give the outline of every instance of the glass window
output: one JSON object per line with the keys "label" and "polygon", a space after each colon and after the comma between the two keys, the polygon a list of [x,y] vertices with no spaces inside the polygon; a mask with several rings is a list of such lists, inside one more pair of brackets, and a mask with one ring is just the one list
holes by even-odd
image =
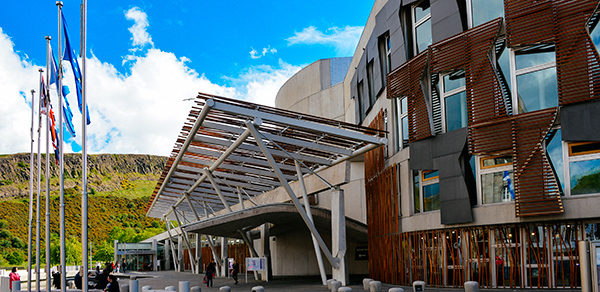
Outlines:
{"label": "glass window", "polygon": [[378,45],[380,65],[382,83],[385,88],[386,85],[386,78],[387,74],[391,71],[391,43],[389,35],[389,31],[384,34],[378,38]]}
{"label": "glass window", "polygon": [[467,2],[467,8],[469,12],[470,18],[468,19],[470,28],[475,27],[496,18],[500,17],[504,17],[504,7],[503,0],[471,0]]}
{"label": "glass window", "polygon": [[398,151],[408,146],[409,137],[408,132],[408,114],[407,101],[407,97],[401,97],[396,100],[397,126],[396,124],[397,131],[396,135],[397,139],[397,151]]}
{"label": "glass window", "polygon": [[370,107],[371,106],[375,103],[376,99],[375,92],[374,93],[375,88],[374,81],[373,75],[374,77],[373,61],[369,61],[367,65],[367,75],[368,91],[370,103]]}
{"label": "glass window", "polygon": [[444,130],[448,132],[468,126],[467,125],[467,105],[466,98],[465,75],[463,70],[462,70],[449,74],[445,75],[440,79],[441,83],[441,93],[443,104]]}
{"label": "glass window", "polygon": [[433,211],[440,209],[440,200],[439,177],[439,170],[424,170],[422,171],[414,171],[414,213]]}
{"label": "glass window", "polygon": [[591,17],[591,19],[588,24],[588,29],[589,33],[597,51],[600,52],[600,27],[598,24],[600,21],[600,16],[597,12],[595,15]]}
{"label": "glass window", "polygon": [[511,70],[514,72],[513,77],[512,84],[516,84],[513,89],[513,104],[518,105],[518,113],[524,113],[558,106],[558,93],[557,86],[555,54],[553,46],[541,46],[518,51],[513,51],[513,58],[514,64]]}
{"label": "glass window", "polygon": [[486,204],[513,201],[515,197],[514,192],[514,182],[512,160],[512,156],[496,156],[492,157],[486,157],[480,158],[480,163],[479,167],[480,173],[480,184],[481,200],[482,204]]}
{"label": "glass window", "polygon": [[427,48],[432,42],[431,24],[430,17],[431,19],[429,0],[423,0],[418,3],[412,7],[413,17],[413,26],[414,42],[415,46],[414,49],[417,54],[421,52]]}
{"label": "glass window", "polygon": [[600,142],[580,142],[578,143],[571,143],[568,145],[569,151],[569,173],[570,193],[571,195],[592,194],[596,194],[600,193]]}
{"label": "glass window", "polygon": [[552,168],[560,186],[560,191],[561,195],[564,195],[563,191],[565,186],[564,183],[563,155],[562,146],[562,137],[560,129],[557,129],[550,132],[550,133],[546,139],[546,154],[551,164]]}

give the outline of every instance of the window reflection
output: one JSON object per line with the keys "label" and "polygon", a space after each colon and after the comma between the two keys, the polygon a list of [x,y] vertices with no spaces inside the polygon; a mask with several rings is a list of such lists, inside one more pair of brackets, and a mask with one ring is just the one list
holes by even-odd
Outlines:
{"label": "window reflection", "polygon": [[600,193],[600,159],[593,159],[593,160],[570,162],[570,166],[571,195],[590,194],[596,193]]}
{"label": "window reflection", "polygon": [[504,17],[504,7],[503,0],[471,0],[472,22],[472,27],[474,27],[499,17]]}
{"label": "window reflection", "polygon": [[517,81],[519,104],[519,113],[524,113],[558,106],[558,97],[556,73],[556,67],[546,69],[517,76]]}

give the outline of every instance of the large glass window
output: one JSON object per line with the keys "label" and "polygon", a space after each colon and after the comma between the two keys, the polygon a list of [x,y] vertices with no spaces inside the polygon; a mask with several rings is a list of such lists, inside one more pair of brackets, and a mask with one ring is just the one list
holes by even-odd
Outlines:
{"label": "large glass window", "polygon": [[444,122],[443,125],[443,131],[448,132],[468,126],[467,125],[467,110],[466,95],[465,78],[464,69],[450,74],[444,75],[440,80],[440,90],[443,102],[442,104],[443,108],[442,110]]}
{"label": "large glass window", "polygon": [[561,129],[553,129],[549,134],[545,141],[546,155],[551,163],[552,169],[558,182],[560,187],[559,190],[562,196],[564,193],[563,191],[565,187],[564,180],[563,152]]}
{"label": "large glass window", "polygon": [[480,158],[479,170],[480,178],[478,181],[480,183],[481,203],[484,204],[513,201],[515,197],[514,190],[514,183],[512,159],[512,156],[493,156],[491,157],[484,157]]}
{"label": "large glass window", "polygon": [[467,0],[468,20],[469,28],[475,27],[496,18],[500,17],[504,17],[504,7],[503,0]]}
{"label": "large glass window", "polygon": [[513,105],[518,105],[518,113],[524,113],[558,106],[558,97],[556,67],[554,46],[545,45],[516,51],[511,51],[512,62],[511,63],[512,79],[513,89]]}
{"label": "large glass window", "polygon": [[440,200],[439,177],[439,171],[437,170],[414,171],[414,211],[415,213],[432,211],[440,209]]}
{"label": "large glass window", "polygon": [[412,12],[414,43],[414,49],[417,54],[421,52],[427,48],[432,42],[431,21],[430,7],[429,0],[423,0],[412,6]]}
{"label": "large glass window", "polygon": [[568,183],[570,184],[570,195],[595,194],[600,194],[600,142],[580,142],[578,143],[568,143],[568,149],[569,163],[568,167],[569,175]]}
{"label": "large glass window", "polygon": [[396,127],[397,131],[396,135],[397,139],[397,152],[403,148],[408,146],[409,137],[408,134],[408,115],[407,100],[406,96],[396,99],[396,109],[397,117],[396,119],[397,123]]}

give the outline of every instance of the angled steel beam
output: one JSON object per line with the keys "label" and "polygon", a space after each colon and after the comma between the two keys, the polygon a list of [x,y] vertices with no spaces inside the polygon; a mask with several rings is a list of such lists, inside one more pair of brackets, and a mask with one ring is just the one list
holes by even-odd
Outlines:
{"label": "angled steel beam", "polygon": [[[192,268],[192,273],[195,274],[195,267],[196,263],[194,258],[191,253],[191,246],[188,235],[187,231],[186,231],[182,228],[180,228],[183,234],[184,239],[188,248],[188,254]],[[183,226],[183,222],[180,219],[177,212],[176,207],[173,206],[173,212],[176,218],[179,225],[179,226]]]}
{"label": "angled steel beam", "polygon": [[[265,186],[236,181],[227,181],[228,184],[232,186],[238,186],[242,187],[246,189],[251,189],[257,192],[261,193],[267,191],[271,191],[273,188],[270,186]],[[182,179],[191,180],[195,181],[198,177],[198,175],[188,174],[190,173],[183,173],[179,172],[173,175],[176,176]],[[190,185],[194,182],[187,184]]]}
{"label": "angled steel beam", "polygon": [[200,221],[200,218],[195,208],[194,207],[189,195],[187,192],[185,192],[183,193],[187,200],[191,210],[192,210],[194,215],[196,219],[196,221]]}
{"label": "angled steel beam", "polygon": [[239,203],[242,209],[245,209],[244,204],[244,202],[242,196],[240,187],[237,187],[238,199],[239,197]]}
{"label": "angled steel beam", "polygon": [[250,117],[258,118],[283,124],[295,127],[297,127],[313,131],[317,131],[330,134],[334,136],[342,137],[361,141],[372,144],[378,144],[380,138],[343,129],[327,125],[318,124],[313,122],[306,121],[299,119],[280,116],[275,114],[267,113],[255,110],[215,101],[214,109],[238,115],[242,115]]}
{"label": "angled steel beam", "polygon": [[[308,195],[305,184],[304,179],[302,175],[300,164],[299,162],[295,160],[295,165],[297,170],[298,178],[299,176],[298,182],[299,182],[303,197],[303,200],[308,217],[311,222],[315,222],[313,220],[309,202]],[[325,269],[321,253],[318,244],[317,240],[314,235],[311,235],[315,251],[319,269],[323,285],[327,285],[327,278]]]}
{"label": "angled steel beam", "polygon": [[[211,171],[213,176],[220,177],[235,179],[242,181],[248,181],[248,176],[216,171]],[[280,187],[280,182],[276,180],[271,180],[257,177],[253,177],[252,182],[257,183],[264,185],[276,187]],[[203,176],[202,171],[197,168],[192,167],[183,165],[178,165],[177,168],[183,170],[197,173],[199,176]]]}
{"label": "angled steel beam", "polygon": [[249,247],[252,257],[259,257],[258,254],[255,249],[252,241],[250,240],[245,231],[241,230],[238,229],[237,231],[239,232],[245,242],[246,242]]}
{"label": "angled steel beam", "polygon": [[[208,99],[205,103],[194,125],[190,131],[190,135],[195,135],[198,131],[205,119],[209,112],[214,106],[214,100]],[[175,170],[172,166],[168,173],[163,182],[163,184],[157,193],[157,195],[153,201],[149,209],[147,210],[152,210],[155,202],[158,201],[158,198],[161,194],[164,188],[166,182],[168,182],[172,175]],[[181,159],[184,155],[187,149],[191,143],[193,139],[186,139],[185,143],[181,148],[173,164],[174,165],[178,165]]]}
{"label": "angled steel beam", "polygon": [[338,268],[338,259],[333,258],[331,253],[320,236],[313,223],[309,220],[308,216],[299,201],[286,179],[283,176],[280,169],[275,164],[275,160],[262,140],[262,138],[254,125],[259,125],[263,122],[259,119],[256,119],[255,122],[247,121],[245,123],[247,127],[251,132],[257,144],[267,159],[271,164],[280,181],[302,218],[314,237],[316,238],[321,249],[326,256],[332,267],[336,269]]}
{"label": "angled steel beam", "polygon": [[[286,143],[323,151],[336,153],[342,155],[350,155],[352,151],[348,149],[324,144],[320,144],[315,142],[294,138],[266,133],[261,133],[268,138],[276,142]],[[203,125],[208,128],[216,129],[234,133],[240,133],[244,130],[241,128],[235,127],[224,124],[207,121]]]}
{"label": "angled steel beam", "polygon": [[162,217],[166,225],[168,234],[169,235],[171,252],[173,257],[174,264],[177,271],[179,271],[179,260],[175,252],[174,247],[174,241],[171,232],[171,228],[169,222],[169,220],[166,215]]}
{"label": "angled steel beam", "polygon": [[[222,264],[221,260],[216,251],[212,236],[213,235],[208,235],[208,239],[209,245],[213,254],[213,258],[218,265],[221,266]],[[204,207],[207,220],[209,216],[208,208],[207,210],[206,205],[207,204],[204,204]]]}
{"label": "angled steel beam", "polygon": [[[241,172],[252,173],[263,176],[277,178],[273,173],[266,169],[253,168],[242,166],[230,164],[222,164],[218,167],[221,169],[226,169]],[[197,164],[204,166],[210,166],[214,163],[211,161],[188,157],[183,157],[182,161],[190,163]],[[287,180],[294,180],[297,178],[294,176],[286,175]]]}
{"label": "angled steel beam", "polygon": [[219,186],[214,179],[209,169],[208,168],[204,168],[204,171],[206,176],[209,180],[213,186],[214,189],[217,193],[223,204],[228,211],[228,212],[232,212],[232,211],[228,203],[225,198],[221,192],[219,188]]}
{"label": "angled steel beam", "polygon": [[[209,169],[211,172],[217,169],[227,158],[230,155],[245,141],[248,136],[250,136],[250,132],[251,131],[247,130],[241,134],[235,142],[231,144],[231,145],[221,156],[218,160],[214,162],[212,166]],[[188,190],[190,193],[207,178],[205,172]],[[176,204],[177,207],[185,198],[183,195],[180,200]],[[192,139],[187,139],[185,144],[189,145]],[[165,179],[161,187],[165,186],[165,182],[169,181]],[[176,168],[182,167],[178,163]],[[176,167],[172,167],[170,172]],[[178,154],[179,161],[181,159]],[[166,214],[168,216],[171,211]],[[153,204],[156,200],[156,197],[153,202]],[[207,102],[208,105],[208,99]]]}
{"label": "angled steel beam", "polygon": [[[193,184],[193,180],[182,178],[172,178],[170,183],[169,184],[169,185],[173,184],[174,185],[180,185],[186,189]],[[221,190],[227,192],[234,193],[236,192],[238,187],[243,187],[242,185],[232,184],[232,181],[227,181],[227,184],[229,184],[229,186],[225,186],[221,185]],[[248,193],[254,195],[259,195],[263,193],[262,191],[247,190]],[[208,188],[212,188],[212,186],[208,183],[203,183],[199,185],[199,187]],[[273,189],[269,187],[264,187],[265,191],[269,191]]]}

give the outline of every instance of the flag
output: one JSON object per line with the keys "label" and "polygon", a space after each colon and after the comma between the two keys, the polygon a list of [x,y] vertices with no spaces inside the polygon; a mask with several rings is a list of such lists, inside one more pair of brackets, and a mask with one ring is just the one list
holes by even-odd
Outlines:
{"label": "flag", "polygon": [[[65,48],[63,56],[63,60],[70,62],[74,77],[76,86],[76,90],[78,99],[78,106],[81,114],[82,112],[82,77],[80,68],[78,64],[77,57],[74,51],[71,47],[68,34],[67,25],[64,15],[61,10],[61,14],[65,40]],[[87,124],[90,125],[90,119],[89,110],[86,105],[87,120]]]}
{"label": "flag", "polygon": [[41,113],[46,115],[48,120],[49,128],[52,140],[53,149],[54,149],[56,165],[59,163],[59,153],[57,145],[57,135],[55,119],[49,95],[47,94],[46,85],[42,75],[41,84],[41,100],[40,100],[42,107],[42,111]]}
{"label": "flag", "polygon": [[[63,112],[65,128],[68,130],[72,137],[75,137],[75,130],[72,121],[73,114],[70,108],[70,105],[66,97],[69,92],[70,92],[68,86],[64,85],[62,87],[62,94],[64,103],[63,106]],[[58,67],[52,49],[51,54],[52,58],[51,62],[51,70],[50,85],[57,84],[57,77],[58,79],[57,69]],[[57,91],[58,93],[58,85],[56,85]]]}

